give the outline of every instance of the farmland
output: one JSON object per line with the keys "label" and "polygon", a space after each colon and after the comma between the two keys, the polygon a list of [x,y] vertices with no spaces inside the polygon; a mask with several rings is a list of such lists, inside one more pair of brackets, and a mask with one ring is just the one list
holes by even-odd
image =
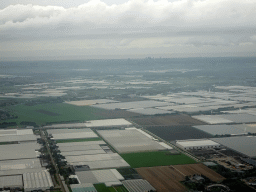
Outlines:
{"label": "farmland", "polygon": [[156,152],[151,152],[135,153],[131,153],[121,154],[122,158],[133,168],[144,167],[163,166],[168,165],[187,164],[194,163],[196,162],[192,159],[183,154],[178,154],[172,155],[170,152],[166,151],[158,151]]}
{"label": "farmland", "polygon": [[177,191],[181,192],[183,191],[187,191],[186,187],[181,184],[180,182],[185,180],[185,176],[190,176],[196,174],[201,174],[209,178],[210,180],[215,181],[220,181],[224,179],[226,179],[225,178],[215,172],[202,164],[192,164],[188,165],[181,165],[165,166],[153,167],[141,168],[137,168],[136,170],[144,179],[148,180],[157,191],[162,192]]}
{"label": "farmland", "polygon": [[152,127],[147,127],[146,129],[151,132],[163,139],[167,141],[179,140],[190,139],[195,139],[208,138],[213,136],[202,131],[197,129],[190,126],[154,126]]}
{"label": "farmland", "polygon": [[97,114],[99,112],[103,110],[95,108],[88,106],[82,106],[82,107],[70,105],[71,104],[61,103],[52,103],[50,104],[42,104],[31,106],[27,106],[22,104],[20,105],[13,106],[9,106],[5,108],[13,114],[17,115],[19,117],[16,119],[12,119],[7,121],[10,122],[15,122],[19,124],[24,121],[25,122],[34,122],[38,125],[42,125],[48,123],[62,122],[75,121],[81,121],[92,120],[101,119],[105,118]]}
{"label": "farmland", "polygon": [[183,115],[172,115],[156,116],[140,117],[136,118],[132,118],[131,120],[141,126],[145,127],[150,126],[150,127],[155,126],[169,126],[188,125],[201,125],[205,124],[205,123],[198,120],[194,119],[187,115],[181,114]]}

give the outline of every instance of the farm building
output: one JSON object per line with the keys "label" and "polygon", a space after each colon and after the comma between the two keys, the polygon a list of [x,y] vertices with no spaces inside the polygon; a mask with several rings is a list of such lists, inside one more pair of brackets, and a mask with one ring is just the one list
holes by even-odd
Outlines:
{"label": "farm building", "polygon": [[98,132],[117,152],[121,153],[138,152],[147,151],[151,151],[166,150],[167,148],[161,145],[156,141],[154,141],[154,138],[143,131],[135,128],[128,128],[124,130],[99,130]]}
{"label": "farm building", "polygon": [[123,184],[129,192],[152,192],[157,190],[147,181],[143,179],[135,179],[133,180],[128,180],[122,181]]}
{"label": "farm building", "polygon": [[200,139],[198,140],[184,140],[176,141],[176,145],[181,148],[186,150],[197,149],[215,148],[219,148],[220,146],[221,145],[213,141],[204,139]]}

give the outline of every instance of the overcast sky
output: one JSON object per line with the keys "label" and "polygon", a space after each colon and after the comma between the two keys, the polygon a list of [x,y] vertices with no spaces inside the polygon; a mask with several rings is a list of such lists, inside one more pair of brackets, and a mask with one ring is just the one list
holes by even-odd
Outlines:
{"label": "overcast sky", "polygon": [[224,56],[256,56],[256,0],[158,0],[71,0],[0,0],[0,60],[17,60],[52,59],[121,58],[139,58],[148,56],[157,57],[181,57]]}

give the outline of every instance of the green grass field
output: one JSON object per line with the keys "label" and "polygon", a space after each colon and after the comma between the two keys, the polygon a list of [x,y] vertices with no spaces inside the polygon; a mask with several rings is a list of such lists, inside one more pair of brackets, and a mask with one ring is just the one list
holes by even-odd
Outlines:
{"label": "green grass field", "polygon": [[123,186],[122,186],[106,187],[105,184],[101,183],[103,184],[94,184],[94,186],[98,192],[128,192],[128,190]]}
{"label": "green grass field", "polygon": [[192,164],[197,162],[195,161],[189,157],[183,154],[178,154],[174,155],[166,154],[168,152],[164,151],[158,151],[156,152],[151,152],[133,153],[121,154],[121,155],[126,162],[133,168],[145,167],[162,166],[172,165],[183,164]]}
{"label": "green grass field", "polygon": [[18,115],[18,119],[11,119],[5,122],[15,122],[19,124],[23,121],[30,122],[34,122],[38,125],[42,125],[48,122],[49,123],[67,122],[70,121],[79,121],[79,122],[88,120],[92,120],[103,119],[103,117],[98,115],[97,116],[97,112],[103,111],[101,109],[95,108],[88,106],[76,106],[64,103],[53,103],[49,104],[41,104],[33,106],[19,105],[6,107],[6,109],[10,110],[12,114]]}
{"label": "green grass field", "polygon": [[80,142],[95,141],[99,141],[103,139],[100,138],[87,138],[83,139],[72,139],[58,140],[55,142],[59,143],[63,143],[76,142]]}

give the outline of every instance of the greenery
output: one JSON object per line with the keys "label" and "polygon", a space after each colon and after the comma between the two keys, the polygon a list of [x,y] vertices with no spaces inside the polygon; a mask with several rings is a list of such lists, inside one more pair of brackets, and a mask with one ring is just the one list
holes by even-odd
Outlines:
{"label": "greenery", "polygon": [[94,184],[94,186],[98,192],[113,192],[109,190],[109,187],[108,189],[104,183],[101,184]]}
{"label": "greenery", "polygon": [[97,112],[103,111],[101,109],[95,108],[88,106],[77,106],[64,103],[50,103],[46,104],[41,104],[30,106],[29,106],[22,104],[14,106],[10,106],[6,107],[6,109],[15,115],[19,116],[18,117],[17,119],[12,119],[5,122],[13,122],[19,124],[26,122],[34,123],[38,125],[43,125],[49,123],[73,122],[75,121],[82,122],[80,121],[93,120],[102,119],[104,118],[98,115],[97,116]]}
{"label": "greenery", "polygon": [[168,152],[164,151],[158,151],[156,152],[151,152],[133,153],[121,154],[121,155],[126,162],[133,168],[145,167],[162,166],[172,165],[183,164],[192,164],[197,162],[195,161],[189,157],[183,154],[174,154],[176,155],[165,154]]}
{"label": "greenery", "polygon": [[64,143],[75,142],[79,142],[94,141],[99,141],[103,139],[100,138],[86,138],[82,139],[70,139],[58,140],[55,142],[60,143]]}

